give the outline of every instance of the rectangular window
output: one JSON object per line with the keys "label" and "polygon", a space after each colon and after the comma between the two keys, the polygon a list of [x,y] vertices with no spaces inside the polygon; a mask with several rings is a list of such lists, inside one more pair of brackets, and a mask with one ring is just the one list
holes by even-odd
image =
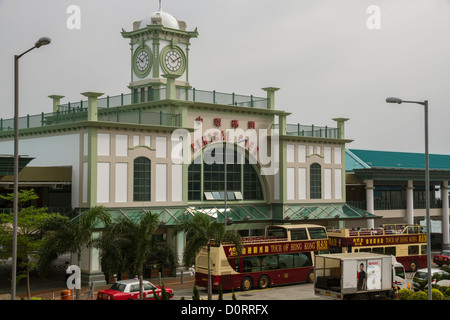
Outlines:
{"label": "rectangular window", "polygon": [[321,185],[322,181],[321,176],[322,178],[321,171],[321,167],[319,164],[315,163],[310,166],[310,198],[313,199],[321,199],[322,195],[321,191]]}
{"label": "rectangular window", "polygon": [[306,231],[307,230],[303,228],[301,229],[294,229],[290,231],[291,233],[291,240],[308,240],[308,236]]}
{"label": "rectangular window", "polygon": [[327,239],[327,234],[325,228],[319,228],[309,227],[308,230],[310,235],[310,239]]}
{"label": "rectangular window", "polygon": [[143,157],[139,157],[134,160],[134,170],[133,175],[134,182],[133,201],[150,201],[151,195],[150,191],[151,185],[151,161],[147,158]]}
{"label": "rectangular window", "polygon": [[385,254],[387,255],[391,255],[396,256],[396,247],[385,247]]}
{"label": "rectangular window", "polygon": [[411,245],[413,246],[408,246],[408,255],[418,255],[419,253],[419,246],[417,245]]}

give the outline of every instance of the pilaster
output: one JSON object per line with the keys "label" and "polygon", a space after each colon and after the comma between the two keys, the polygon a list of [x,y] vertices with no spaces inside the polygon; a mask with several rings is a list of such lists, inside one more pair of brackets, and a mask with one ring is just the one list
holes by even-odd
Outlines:
{"label": "pilaster", "polygon": [[[286,182],[287,178],[287,170],[286,165],[287,153],[286,142],[284,139],[280,139],[279,144],[279,187],[280,203],[285,203],[287,199],[287,192],[286,188],[287,186]],[[279,135],[281,136],[286,135],[286,116],[282,114],[279,118]]]}
{"label": "pilaster", "polygon": [[276,109],[275,108],[275,92],[279,90],[279,88],[271,87],[266,87],[261,89],[267,92],[267,100],[268,98],[267,105],[267,109],[272,110]]}
{"label": "pilaster", "polygon": [[412,180],[408,180],[407,184],[406,195],[406,224],[414,224],[414,193],[413,191],[414,189]]}
{"label": "pilaster", "polygon": [[449,194],[448,192],[449,188],[448,181],[443,181],[441,188],[442,210],[442,227],[443,241],[442,248],[445,249],[450,249],[450,239],[449,232],[450,234],[449,225]]}
{"label": "pilaster", "polygon": [[[365,180],[364,182],[366,185],[366,211],[371,214],[374,214],[374,187],[373,180]],[[368,221],[367,219],[367,227],[370,228],[374,228],[374,221],[373,219],[369,219]]]}
{"label": "pilaster", "polygon": [[[97,205],[97,166],[98,136],[98,129],[93,127],[88,127],[88,171],[87,180],[87,202],[89,209]],[[98,97],[102,95],[102,93],[86,92],[81,94],[88,97],[88,121],[98,121]]]}
{"label": "pilaster", "polygon": [[51,98],[53,101],[53,112],[55,112],[59,111],[60,101],[65,96],[57,95],[51,95],[47,97]]}

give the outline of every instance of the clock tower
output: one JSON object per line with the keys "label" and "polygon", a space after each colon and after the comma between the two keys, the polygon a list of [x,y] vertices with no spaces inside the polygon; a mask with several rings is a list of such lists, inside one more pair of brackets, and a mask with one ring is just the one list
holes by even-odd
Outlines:
{"label": "clock tower", "polygon": [[150,97],[150,92],[159,92],[152,90],[167,86],[167,79],[175,79],[175,87],[189,87],[189,78],[188,67],[190,39],[198,36],[197,28],[193,31],[188,31],[185,21],[177,20],[174,16],[162,11],[160,6],[159,10],[153,13],[139,21],[133,22],[133,31],[126,31],[122,29],[122,37],[130,39],[131,61],[131,80],[128,87],[139,97],[138,101],[145,100],[143,97]]}

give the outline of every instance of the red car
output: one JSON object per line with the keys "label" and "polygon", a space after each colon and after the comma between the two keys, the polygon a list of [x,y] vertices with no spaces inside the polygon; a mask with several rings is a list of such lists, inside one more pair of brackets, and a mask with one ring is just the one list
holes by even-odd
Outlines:
{"label": "red car", "polygon": [[[139,280],[133,279],[129,279],[115,282],[110,289],[99,291],[97,296],[97,300],[139,300]],[[153,291],[155,291],[159,298],[161,298],[162,290],[160,286],[154,286],[151,282],[143,280],[143,300],[154,300],[154,295]],[[169,299],[173,298],[174,294],[172,288],[165,288]]]}
{"label": "red car", "polygon": [[435,263],[440,266],[445,265],[449,265],[450,263],[450,250],[444,250],[446,251],[442,251],[441,254],[437,255],[434,256],[433,261]]}

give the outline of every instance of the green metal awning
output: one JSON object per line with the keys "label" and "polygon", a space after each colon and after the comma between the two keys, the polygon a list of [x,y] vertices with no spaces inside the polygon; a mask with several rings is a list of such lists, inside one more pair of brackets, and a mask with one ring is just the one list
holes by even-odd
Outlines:
{"label": "green metal awning", "polygon": [[[203,213],[208,215],[213,219],[219,222],[224,222],[225,214],[224,206],[189,206],[187,207],[178,207],[168,208],[156,207],[140,208],[108,209],[113,221],[123,217],[127,218],[135,222],[139,222],[141,218],[146,212],[150,212],[158,214],[160,223],[167,226],[177,225],[184,217],[189,215],[193,216],[197,213]],[[266,221],[271,220],[270,213],[270,205],[261,205],[249,206],[227,206],[227,216],[228,220],[235,222]]]}
{"label": "green metal awning", "polygon": [[339,203],[337,204],[296,205],[285,205],[283,209],[283,220],[296,221],[324,220],[339,219],[367,219],[382,218],[380,217],[344,203]]}
{"label": "green metal awning", "polygon": [[[310,221],[340,219],[373,219],[382,217],[371,214],[365,211],[344,203],[337,203],[333,204],[283,205],[278,204],[266,205],[233,205],[227,206],[227,211],[226,215],[229,223],[266,222],[295,221]],[[157,213],[162,226],[174,226],[181,222],[185,217],[192,216],[198,213],[203,213],[208,215],[215,221],[223,223],[225,218],[225,211],[223,206],[188,206],[186,207],[158,207],[107,209],[111,216],[113,221],[123,217],[127,218],[135,222],[139,222],[142,217],[147,212]]]}
{"label": "green metal awning", "polygon": [[[7,175],[14,175],[14,156],[10,155],[0,155],[0,176]],[[33,160],[35,158],[24,156],[19,156],[19,172],[25,167],[27,166],[29,162]]]}

